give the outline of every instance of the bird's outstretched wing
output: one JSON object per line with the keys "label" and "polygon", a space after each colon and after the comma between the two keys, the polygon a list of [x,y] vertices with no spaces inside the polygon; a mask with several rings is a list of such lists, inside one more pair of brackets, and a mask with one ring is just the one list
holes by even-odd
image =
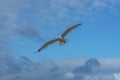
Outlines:
{"label": "bird's outstretched wing", "polygon": [[81,23],[79,24],[77,24],[65,30],[61,36],[62,37],[64,38],[67,34],[75,28],[81,25]]}
{"label": "bird's outstretched wing", "polygon": [[45,43],[42,47],[38,49],[38,53],[39,52],[50,45],[51,44],[60,40],[60,38],[56,38],[54,39],[49,41]]}

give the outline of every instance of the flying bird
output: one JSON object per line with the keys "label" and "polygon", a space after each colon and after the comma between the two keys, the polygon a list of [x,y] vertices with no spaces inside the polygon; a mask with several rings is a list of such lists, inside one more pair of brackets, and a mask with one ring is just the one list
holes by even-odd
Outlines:
{"label": "flying bird", "polygon": [[41,48],[38,49],[38,53],[39,52],[47,47],[52,44],[56,42],[60,42],[60,45],[62,45],[66,43],[67,43],[67,39],[64,38],[69,32],[81,25],[81,23],[79,24],[77,24],[67,29],[58,37],[52,40],[50,40],[43,45],[42,44]]}

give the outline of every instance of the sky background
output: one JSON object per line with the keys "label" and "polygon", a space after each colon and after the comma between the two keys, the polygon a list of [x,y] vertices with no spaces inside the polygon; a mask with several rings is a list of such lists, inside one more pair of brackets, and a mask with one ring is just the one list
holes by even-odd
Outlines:
{"label": "sky background", "polygon": [[18,53],[15,55],[24,55],[33,58],[34,55],[34,59],[35,58],[40,55],[33,54],[47,41],[52,39],[62,34],[63,31],[69,27],[76,24],[80,23],[84,24],[78,28],[71,32],[71,33],[65,38],[69,40],[67,44],[60,46],[57,43],[52,45],[41,52],[40,54],[45,55],[51,58],[52,59],[61,59],[77,57],[89,58],[93,57],[98,58],[119,58],[120,56],[120,49],[119,51],[120,45],[120,36],[119,38],[120,32],[120,26],[119,28],[120,20],[119,12],[120,5],[119,7],[120,1],[118,0],[83,0],[85,1],[79,0],[74,0],[76,1],[70,0],[71,1],[65,0],[43,0],[45,1],[37,0],[33,1],[33,0],[28,1],[18,0],[17,2],[13,0],[12,1],[4,0],[6,1],[1,1],[1,7],[0,11],[1,19],[0,17],[2,29],[1,36],[1,41],[3,41],[8,40],[8,41],[7,45],[16,53]]}
{"label": "sky background", "polygon": [[[0,0],[0,58],[0,80],[41,80],[49,80],[47,79],[56,80],[120,80],[120,68],[119,70],[120,64],[120,36],[119,38],[120,32],[120,26],[119,28],[120,22],[120,0]],[[59,47],[59,43],[56,43],[50,46],[39,53],[36,51],[47,41],[53,39],[59,36],[66,29],[78,23],[82,23],[82,25],[70,33],[65,38],[68,39],[68,43]]]}

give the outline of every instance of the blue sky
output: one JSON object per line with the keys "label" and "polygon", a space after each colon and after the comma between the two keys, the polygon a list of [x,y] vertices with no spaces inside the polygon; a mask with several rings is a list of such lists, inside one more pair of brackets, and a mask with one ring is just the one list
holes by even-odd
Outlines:
{"label": "blue sky", "polygon": [[[52,1],[46,1],[48,0],[42,1],[37,0],[35,1],[20,1],[17,6],[15,4],[15,2],[13,3],[8,3],[9,1],[5,0],[7,1],[3,3],[7,3],[9,4],[6,9],[3,13],[6,11],[9,11],[5,14],[1,14],[3,18],[1,18],[1,20],[3,19],[7,20],[8,24],[10,24],[13,28],[13,33],[11,37],[12,38],[17,36],[17,39],[12,40],[10,46],[17,54],[15,55],[24,55],[33,58],[33,55],[36,59],[37,58],[36,54],[34,54],[37,50],[39,48],[47,41],[56,37],[60,35],[63,31],[69,27],[78,23],[84,23],[81,26],[73,31],[66,37],[69,41],[68,43],[60,47],[58,43],[57,43],[50,46],[44,50],[39,54],[41,54],[45,55],[53,59],[63,59],[67,58],[84,57],[107,58],[113,58],[120,57],[120,49],[119,51],[120,43],[120,39],[119,35],[120,35],[119,29],[120,31],[119,22],[120,17],[119,15],[120,11],[119,10],[119,0],[114,0],[116,1],[110,0],[111,1],[105,0],[107,1],[101,0],[92,0],[91,2],[86,0],[84,1],[79,0],[71,1],[70,2],[67,0],[63,1],[57,0],[59,1],[50,0]],[[8,9],[9,5],[11,10],[6,10]],[[13,9],[14,5],[17,8]],[[31,30],[29,29],[27,28],[31,28]],[[21,3],[22,5],[19,4]]]}
{"label": "blue sky", "polygon": [[[0,80],[44,80],[82,80],[120,80],[120,53],[120,26],[119,28],[120,22],[120,0],[0,0],[0,73]],[[60,35],[66,29],[78,23],[82,23],[82,25],[76,29],[66,36],[66,39],[68,39],[68,43],[59,47],[59,43],[56,43],[50,46],[39,53],[37,51],[45,42],[54,38]]]}
{"label": "blue sky", "polygon": [[[35,54],[38,48],[40,48],[45,42],[58,36],[66,29],[71,26],[80,23],[84,23],[81,26],[73,31],[66,37],[69,41],[68,43],[60,47],[58,43],[57,43],[50,46],[44,50],[40,53],[39,54],[48,56],[49,57],[53,59],[58,59],[73,58],[78,57],[87,58],[91,57],[100,58],[119,58],[120,56],[120,49],[119,51],[120,45],[120,36],[119,38],[120,32],[119,21],[120,18],[119,13],[120,5],[119,7],[120,1],[118,0],[91,0],[93,1],[85,0],[86,1],[78,0],[73,1],[63,0],[46,0],[42,1],[38,0],[34,1],[22,1],[14,2],[14,0],[10,1],[6,0],[1,2],[1,10],[0,8],[1,14],[0,12],[1,17],[0,19],[2,24],[0,25],[5,26],[7,27],[3,29],[3,32],[1,36],[4,42],[4,40],[9,40],[9,43],[7,43],[15,53],[18,53],[15,55],[22,55],[27,56],[33,58],[37,58],[37,56],[41,56]],[[4,39],[3,35],[6,36]],[[5,38],[8,37],[9,35],[9,39]],[[3,6],[6,5],[8,6]]]}

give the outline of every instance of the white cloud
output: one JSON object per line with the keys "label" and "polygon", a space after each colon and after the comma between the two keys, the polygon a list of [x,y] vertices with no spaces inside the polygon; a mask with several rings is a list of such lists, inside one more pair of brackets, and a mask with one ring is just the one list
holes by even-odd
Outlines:
{"label": "white cloud", "polygon": [[115,78],[115,80],[120,80],[120,73],[115,73],[113,74]]}
{"label": "white cloud", "polygon": [[65,73],[64,78],[65,80],[69,80],[74,79],[74,74],[70,72],[66,72],[68,73]]}

